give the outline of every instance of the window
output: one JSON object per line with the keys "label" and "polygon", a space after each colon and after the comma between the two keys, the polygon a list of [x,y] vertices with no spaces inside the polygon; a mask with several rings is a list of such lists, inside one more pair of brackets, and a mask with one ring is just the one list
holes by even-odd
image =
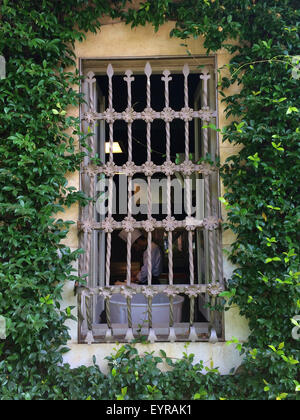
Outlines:
{"label": "window", "polygon": [[92,200],[80,213],[79,227],[81,248],[85,250],[79,261],[80,275],[87,277],[87,284],[79,289],[79,342],[131,341],[141,335],[147,337],[149,341],[216,341],[222,338],[221,318],[208,305],[214,306],[223,287],[223,268],[221,246],[221,227],[219,198],[218,155],[217,131],[210,128],[216,123],[216,91],[214,59],[195,57],[190,58],[176,58],[117,60],[83,60],[82,71],[85,76],[81,87],[86,101],[81,110],[82,129],[87,135],[86,156],[81,167],[81,188]]}

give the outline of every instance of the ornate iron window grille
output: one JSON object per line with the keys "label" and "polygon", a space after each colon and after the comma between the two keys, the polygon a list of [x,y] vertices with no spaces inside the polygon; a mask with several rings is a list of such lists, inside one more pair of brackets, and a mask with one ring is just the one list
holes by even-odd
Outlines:
{"label": "ornate iron window grille", "polygon": [[[140,293],[146,297],[147,301],[148,322],[147,331],[149,342],[159,341],[159,330],[152,322],[152,301],[155,295],[162,292],[169,297],[169,321],[167,337],[164,330],[164,341],[176,341],[185,332],[184,341],[201,341],[196,328],[194,308],[196,297],[205,294],[210,297],[211,307],[215,305],[219,294],[224,290],[221,236],[221,222],[218,210],[213,207],[211,195],[213,176],[218,170],[216,166],[203,162],[199,164],[191,162],[189,155],[190,120],[202,119],[203,155],[207,156],[209,149],[209,124],[218,114],[209,107],[208,83],[214,70],[212,66],[199,69],[199,77],[202,82],[202,107],[198,111],[189,107],[189,97],[188,80],[190,73],[190,66],[186,63],[182,69],[184,96],[184,107],[178,112],[170,107],[169,85],[172,80],[170,70],[164,70],[161,79],[164,85],[165,108],[159,113],[151,107],[151,83],[152,69],[149,61],[143,70],[146,81],[146,95],[147,107],[141,112],[135,112],[132,103],[132,85],[135,79],[131,70],[125,72],[124,81],[127,85],[127,108],[122,112],[116,112],[113,107],[113,89],[114,67],[109,63],[106,73],[108,80],[108,107],[97,113],[95,94],[96,88],[96,78],[94,72],[88,72],[84,79],[83,88],[86,103],[81,110],[82,127],[86,133],[95,133],[97,123],[104,122],[109,126],[109,157],[107,162],[99,167],[91,163],[96,151],[96,135],[89,135],[89,150],[85,149],[86,155],[81,168],[81,172],[83,188],[90,198],[94,198],[97,176],[103,173],[108,179],[108,215],[100,220],[96,220],[93,200],[86,208],[82,209],[78,227],[80,234],[80,245],[85,251],[79,261],[79,274],[87,276],[87,285],[79,288],[80,341],[91,343],[99,341],[108,342],[115,340],[131,341],[135,338],[135,327],[132,322],[132,312],[131,301],[134,295]],[[176,172],[180,172],[186,181],[190,183],[193,172],[201,173],[204,181],[205,218],[198,220],[192,216],[190,189],[186,188],[187,210],[186,220],[176,220],[171,214],[171,177]],[[132,286],[131,281],[131,235],[135,228],[142,229],[147,233],[148,243],[148,284],[144,286]],[[163,229],[167,232],[168,242],[168,285],[152,285],[151,246],[153,229]],[[122,229],[127,232],[127,286],[110,286],[112,232]],[[173,276],[173,263],[172,240],[174,231],[179,228],[186,229],[188,237],[189,269],[190,285],[174,285]],[[193,233],[197,230],[203,230],[206,238],[207,255],[210,257],[208,270],[210,281],[205,284],[198,284],[195,274],[193,251]],[[150,186],[151,179],[155,173],[163,173],[167,180],[167,217],[161,221],[154,220],[151,213],[152,201]],[[143,173],[147,179],[148,185],[147,203],[148,207],[147,221],[136,221],[132,214],[132,180],[135,173]],[[106,239],[105,283],[101,287],[92,280],[91,258],[93,250],[93,236],[95,232],[104,232]],[[113,177],[121,171],[128,178],[128,205],[127,214],[123,221],[116,221],[113,217],[112,207],[113,195]],[[156,118],[164,121],[166,132],[166,161],[158,167],[151,159],[151,125]],[[115,164],[113,152],[114,136],[114,125],[119,119],[127,124],[128,138],[128,162],[121,167]],[[133,145],[132,126],[135,120],[142,120],[146,122],[147,160],[142,166],[137,166],[133,160]],[[183,163],[177,164],[171,161],[171,124],[174,119],[184,120],[185,134],[185,159]],[[115,294],[122,294],[126,299],[128,325],[120,331],[111,323],[110,308],[110,299]],[[190,319],[188,325],[181,327],[174,324],[174,297],[179,294],[185,294],[190,300]],[[107,319],[106,325],[97,325],[94,321],[94,312],[95,300],[99,295],[104,299]],[[208,329],[208,340],[213,343],[218,342],[215,311],[211,311]]]}

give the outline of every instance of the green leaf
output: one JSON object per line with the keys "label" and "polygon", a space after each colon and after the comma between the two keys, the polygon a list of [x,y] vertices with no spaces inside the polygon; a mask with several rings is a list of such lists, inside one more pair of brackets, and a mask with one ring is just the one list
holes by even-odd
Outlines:
{"label": "green leaf", "polygon": [[295,326],[299,328],[300,328],[300,325],[295,319],[291,318],[291,323]]}
{"label": "green leaf", "polygon": [[295,113],[299,112],[298,108],[296,107],[289,107],[286,113],[288,115],[294,113],[292,112],[297,112]]}

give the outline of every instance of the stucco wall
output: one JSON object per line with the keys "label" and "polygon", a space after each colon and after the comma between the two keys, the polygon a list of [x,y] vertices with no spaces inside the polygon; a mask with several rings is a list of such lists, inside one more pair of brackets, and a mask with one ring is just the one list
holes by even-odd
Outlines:
{"label": "stucco wall", "polygon": [[[84,42],[76,44],[75,51],[78,58],[78,64],[80,58],[128,57],[175,56],[186,54],[186,47],[182,46],[180,40],[168,37],[173,26],[172,22],[165,24],[156,34],[150,25],[133,29],[120,22],[111,24],[105,24],[97,34],[88,34]],[[237,367],[240,363],[240,356],[233,346],[229,346],[224,343],[213,344],[205,343],[192,343],[189,347],[190,351],[195,354],[197,359],[205,361],[208,366],[213,361],[214,365],[219,367],[222,373],[228,373],[233,367]],[[69,344],[71,351],[65,355],[65,359],[73,368],[82,364],[90,365],[94,354],[102,369],[106,369],[105,356],[111,353],[116,344],[95,344],[90,346],[77,344],[77,323],[72,321],[69,324],[72,338]],[[246,320],[240,316],[237,307],[232,307],[225,315],[225,339],[229,340],[234,336],[242,341],[246,340],[249,332]],[[170,357],[181,357],[184,350],[184,343],[159,343],[147,346],[139,345],[139,349],[148,351],[164,349]],[[69,283],[64,287],[64,306],[76,306],[76,299],[73,293],[73,284]],[[220,154],[222,163],[229,156],[238,152],[239,148],[234,148],[229,143],[220,143]],[[78,248],[78,241],[77,226],[73,225],[67,238],[64,243],[73,249]],[[195,55],[206,54],[200,39],[188,41],[188,50]],[[66,220],[78,221],[78,206],[74,205],[59,216]],[[220,50],[216,56],[219,69],[229,62],[231,56],[224,50]],[[218,102],[219,114],[219,124],[220,128],[229,122],[225,119],[224,110],[225,106],[219,98]],[[234,238],[232,233],[226,232],[223,237],[223,247],[228,249]],[[79,189],[79,173],[68,175],[69,184]],[[230,277],[233,268],[224,255],[224,270],[226,278]],[[78,116],[79,112],[78,108],[69,108],[69,115]]]}

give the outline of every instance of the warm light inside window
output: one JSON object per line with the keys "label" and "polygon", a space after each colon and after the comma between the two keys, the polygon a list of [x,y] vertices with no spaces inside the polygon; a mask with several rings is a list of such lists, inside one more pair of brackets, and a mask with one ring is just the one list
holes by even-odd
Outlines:
{"label": "warm light inside window", "polygon": [[[115,154],[119,153],[123,153],[120,145],[119,142],[113,142],[113,153]],[[111,143],[107,142],[105,144],[105,153],[108,154],[110,153],[110,144]]]}

